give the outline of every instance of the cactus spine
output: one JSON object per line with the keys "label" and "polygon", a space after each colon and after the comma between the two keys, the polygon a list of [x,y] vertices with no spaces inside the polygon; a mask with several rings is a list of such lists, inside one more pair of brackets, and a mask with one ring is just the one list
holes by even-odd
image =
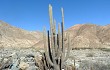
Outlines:
{"label": "cactus spine", "polygon": [[[50,69],[55,70],[62,70],[64,65],[66,65],[63,63],[67,60],[70,50],[70,44],[69,33],[68,36],[68,43],[67,52],[65,51],[64,40],[64,15],[63,8],[61,8],[62,14],[62,22],[60,27],[60,24],[58,24],[58,33],[57,35],[56,28],[56,21],[55,20],[53,21],[52,7],[49,3],[49,11],[50,25],[50,33],[49,30],[46,34],[46,29],[44,28],[43,36],[44,44],[45,56],[43,56],[47,59],[44,60],[45,64],[44,66],[46,66],[44,70],[48,70],[46,69],[52,70]],[[60,30],[61,28],[61,32]]]}

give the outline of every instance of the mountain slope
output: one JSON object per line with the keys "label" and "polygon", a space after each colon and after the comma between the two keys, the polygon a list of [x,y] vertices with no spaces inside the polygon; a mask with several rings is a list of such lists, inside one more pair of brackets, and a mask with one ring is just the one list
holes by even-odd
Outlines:
{"label": "mountain slope", "polygon": [[66,30],[65,33],[68,33],[66,32],[70,33],[71,39],[71,41],[72,45],[71,46],[75,48],[102,48],[109,47],[110,43],[110,25],[104,26],[100,26],[93,24],[79,24],[81,25],[76,25]]}
{"label": "mountain slope", "polygon": [[40,32],[31,32],[18,28],[17,28],[6,23],[2,21],[0,21],[0,47],[5,47],[3,46],[8,47],[30,47],[34,44],[38,42],[42,39],[42,33]]}
{"label": "mountain slope", "polygon": [[[71,27],[65,31],[65,34],[68,33],[70,34],[71,43],[71,47],[74,48],[107,48],[109,47],[110,49],[110,25],[103,26],[99,26],[94,24],[77,24],[79,25],[75,25]],[[24,29],[17,28],[6,23],[2,21],[0,21],[0,47],[18,47],[16,48],[22,47],[29,48],[27,47],[43,48],[43,36],[42,32],[35,31],[29,32],[31,31],[22,30]],[[65,36],[65,46],[67,46],[67,40]]]}

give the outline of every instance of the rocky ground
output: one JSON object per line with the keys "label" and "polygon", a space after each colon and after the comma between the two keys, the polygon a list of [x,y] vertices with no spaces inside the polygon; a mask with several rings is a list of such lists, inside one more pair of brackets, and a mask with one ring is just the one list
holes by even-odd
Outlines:
{"label": "rocky ground", "polygon": [[[40,55],[39,51],[36,50],[31,48],[23,49],[24,48],[20,49],[22,48],[17,49],[13,48],[1,48],[0,51],[0,64],[1,70],[18,70],[22,69],[23,70],[23,69],[30,70],[38,70],[39,68],[38,64],[37,63],[41,58],[41,53]],[[75,65],[78,70],[92,70],[90,69],[97,70],[110,70],[110,50],[108,49],[80,49],[76,50],[71,50],[69,58],[66,62],[65,64],[70,65],[70,66],[74,64],[74,58],[75,60]],[[41,52],[44,50],[40,50]]]}
{"label": "rocky ground", "polygon": [[91,70],[92,67],[92,70],[110,70],[110,49],[83,49],[81,50],[75,50],[71,51],[70,57],[68,61],[66,62],[70,63],[74,63],[72,61],[75,57],[76,64],[76,68],[77,66],[78,70]]}

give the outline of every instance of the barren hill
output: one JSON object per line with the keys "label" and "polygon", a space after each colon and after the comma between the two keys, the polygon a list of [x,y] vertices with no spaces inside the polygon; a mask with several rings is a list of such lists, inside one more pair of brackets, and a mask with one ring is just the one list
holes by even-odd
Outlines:
{"label": "barren hill", "polygon": [[71,39],[72,47],[79,48],[103,48],[107,47],[107,49],[110,45],[110,25],[103,26],[99,26],[94,24],[78,24],[80,25],[76,25],[66,30],[66,34],[67,32],[70,33]]}
{"label": "barren hill", "polygon": [[[71,43],[71,47],[76,48],[108,48],[110,45],[110,25],[103,26],[99,26],[94,24],[79,24],[75,25],[66,30],[65,33],[70,33]],[[32,31],[28,31],[15,27],[10,25],[2,21],[0,21],[0,47],[27,47],[25,48],[31,47],[35,47],[39,48],[38,47],[42,48],[43,46],[43,40],[42,42],[43,37],[42,32],[34,31],[30,32]],[[67,44],[66,40],[65,43],[66,44]]]}
{"label": "barren hill", "polygon": [[38,42],[42,39],[42,33],[37,31],[30,32],[16,27],[10,25],[5,22],[1,21],[0,22],[0,47],[30,47],[34,44]]}

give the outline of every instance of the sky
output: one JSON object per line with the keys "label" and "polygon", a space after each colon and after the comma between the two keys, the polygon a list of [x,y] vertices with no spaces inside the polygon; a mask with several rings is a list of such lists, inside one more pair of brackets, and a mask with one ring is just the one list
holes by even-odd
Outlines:
{"label": "sky", "polygon": [[49,29],[49,16],[48,5],[51,4],[53,8],[53,16],[57,23],[57,24],[62,22],[61,13],[61,7],[65,8],[64,9],[65,29],[69,29],[68,28],[77,24],[93,23],[94,24],[101,25],[105,25],[110,24],[110,0],[0,0],[0,20],[1,20],[19,28],[20,28],[31,31],[42,31],[44,26],[48,29]]}

